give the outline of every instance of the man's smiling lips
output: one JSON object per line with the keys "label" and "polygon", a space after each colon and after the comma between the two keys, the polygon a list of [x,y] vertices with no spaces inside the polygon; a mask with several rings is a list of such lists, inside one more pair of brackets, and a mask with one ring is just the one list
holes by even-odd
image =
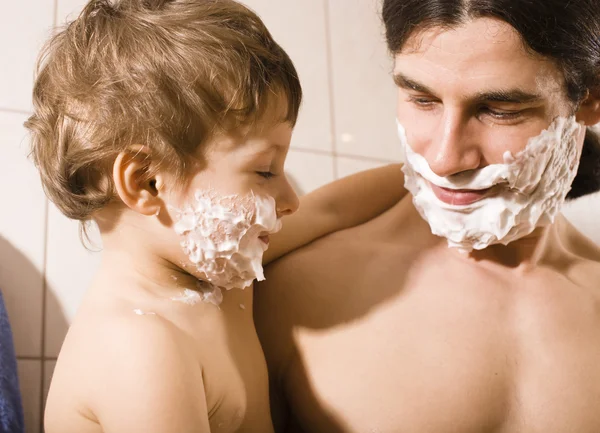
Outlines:
{"label": "man's smiling lips", "polygon": [[466,190],[468,189],[458,190],[440,187],[429,182],[430,187],[438,199],[446,204],[462,206],[472,204],[488,196],[491,188],[479,190]]}

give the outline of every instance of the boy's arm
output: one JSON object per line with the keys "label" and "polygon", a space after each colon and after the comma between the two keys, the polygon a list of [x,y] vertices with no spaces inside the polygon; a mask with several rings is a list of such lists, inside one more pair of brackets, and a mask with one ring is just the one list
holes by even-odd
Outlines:
{"label": "boy's arm", "polygon": [[301,198],[300,207],[296,213],[284,219],[282,230],[271,237],[270,245],[263,258],[264,265],[320,237],[333,232],[358,225],[367,221],[382,213],[398,202],[407,192],[404,188],[404,178],[401,168],[401,164],[392,164],[387,166],[361,172],[341,179],[324,186]]}
{"label": "boy's arm", "polygon": [[97,389],[92,408],[104,433],[210,433],[207,407],[201,370],[193,358],[166,321],[158,316],[135,316],[118,322],[123,326],[108,325],[115,332],[110,332],[111,343],[102,344],[109,352],[96,361]]}

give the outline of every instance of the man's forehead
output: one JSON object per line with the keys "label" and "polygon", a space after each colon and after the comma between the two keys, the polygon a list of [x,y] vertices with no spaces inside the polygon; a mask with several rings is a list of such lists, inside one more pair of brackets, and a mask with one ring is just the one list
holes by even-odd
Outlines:
{"label": "man's forehead", "polygon": [[496,90],[513,91],[517,90],[531,94],[538,93],[542,96],[551,94],[562,93],[563,76],[553,62],[526,49],[517,32],[509,25],[498,20],[484,19],[476,19],[452,29],[431,28],[412,35],[407,44],[395,57],[394,76],[408,77],[434,89],[446,89],[459,88],[460,92],[472,94]]}
{"label": "man's forehead", "polygon": [[450,55],[467,50],[476,51],[480,48],[488,48],[492,44],[495,49],[503,49],[510,52],[515,51],[526,52],[520,36],[516,29],[506,22],[493,18],[477,18],[475,19],[468,19],[463,22],[450,27],[432,25],[417,29],[409,36],[402,48],[401,53],[406,54],[416,54],[431,50],[438,50],[446,52]]}

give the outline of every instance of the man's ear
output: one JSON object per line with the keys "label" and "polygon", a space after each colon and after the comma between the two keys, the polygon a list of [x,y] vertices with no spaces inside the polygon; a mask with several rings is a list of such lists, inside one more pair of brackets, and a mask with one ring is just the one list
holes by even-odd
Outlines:
{"label": "man's ear", "polygon": [[119,154],[115,160],[113,167],[113,178],[116,191],[122,202],[131,209],[143,215],[157,215],[161,209],[162,201],[158,194],[161,181],[160,175],[150,176],[151,169],[154,162],[152,152],[147,146],[137,145],[130,146]]}
{"label": "man's ear", "polygon": [[587,126],[591,126],[600,123],[600,87],[598,87],[589,90],[587,95],[581,104],[576,114],[576,120],[583,123]]}

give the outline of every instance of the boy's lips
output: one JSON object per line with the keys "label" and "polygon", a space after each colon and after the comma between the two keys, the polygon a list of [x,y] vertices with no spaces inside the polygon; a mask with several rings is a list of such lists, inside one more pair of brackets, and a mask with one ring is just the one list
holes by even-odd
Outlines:
{"label": "boy's lips", "polygon": [[488,196],[491,188],[479,190],[466,190],[468,189],[458,190],[450,189],[441,187],[429,182],[430,187],[438,199],[446,204],[462,206],[472,204]]}

